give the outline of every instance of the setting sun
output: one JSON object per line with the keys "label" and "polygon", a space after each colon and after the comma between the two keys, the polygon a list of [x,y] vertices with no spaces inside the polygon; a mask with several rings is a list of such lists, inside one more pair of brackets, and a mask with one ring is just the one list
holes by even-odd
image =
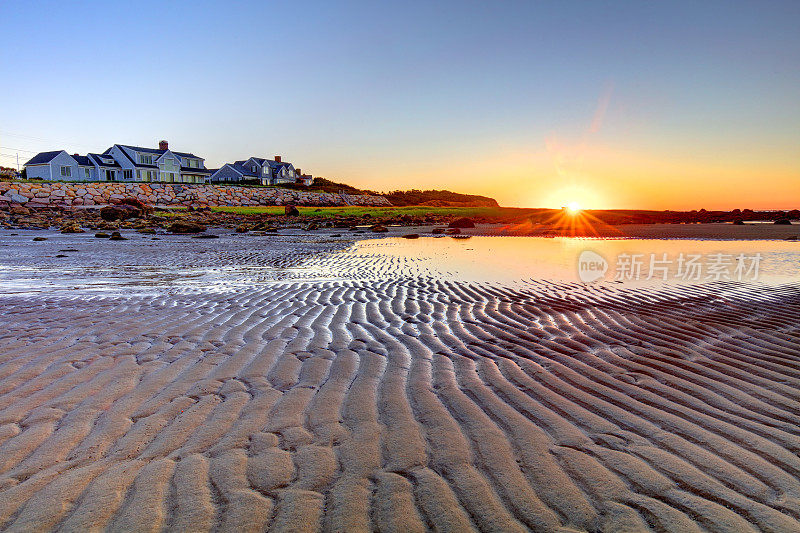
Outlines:
{"label": "setting sun", "polygon": [[576,201],[570,201],[572,202],[568,202],[565,206],[566,211],[571,214],[576,214],[581,211],[581,205]]}

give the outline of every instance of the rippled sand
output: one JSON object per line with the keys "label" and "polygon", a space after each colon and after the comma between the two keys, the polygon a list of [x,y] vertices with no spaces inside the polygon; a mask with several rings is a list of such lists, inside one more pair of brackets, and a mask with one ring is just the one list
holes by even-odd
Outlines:
{"label": "rippled sand", "polygon": [[[9,281],[0,305],[0,527],[7,530],[342,531],[598,531],[799,531],[800,503],[800,286],[721,283],[664,287],[622,287],[559,282],[469,283],[437,275],[415,275],[409,260],[380,254],[336,255],[347,243],[320,236],[295,245],[297,238],[154,241],[96,244],[85,237],[52,236],[40,253],[13,241],[0,263]],[[66,245],[82,251],[63,270],[49,253]],[[109,265],[115,257],[120,270],[112,281],[98,274],[90,283],[89,265]],[[348,272],[346,280],[320,274],[326,262]],[[141,275],[150,268],[156,281],[142,288]],[[174,277],[165,282],[161,265],[173,265]],[[177,274],[192,271],[197,275],[188,282]]]}

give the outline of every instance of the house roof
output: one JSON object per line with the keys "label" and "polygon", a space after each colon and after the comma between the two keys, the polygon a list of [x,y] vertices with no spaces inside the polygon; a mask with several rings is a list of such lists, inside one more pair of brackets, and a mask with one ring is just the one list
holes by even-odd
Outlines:
{"label": "house roof", "polygon": [[279,162],[272,160],[266,160],[266,164],[268,164],[271,168],[275,170],[279,170],[282,168],[288,167],[292,164],[288,162]]}
{"label": "house roof", "polygon": [[242,163],[238,161],[230,165],[238,172],[244,176],[253,177],[258,177],[260,176]]}
{"label": "house roof", "polygon": [[76,160],[79,165],[86,166],[94,166],[94,163],[86,156],[76,155],[71,156]]}
{"label": "house roof", "polygon": [[107,154],[103,154],[89,153],[88,155],[90,159],[94,161],[98,166],[112,168],[121,168],[119,164],[112,158],[113,163],[106,163],[100,158],[105,157],[111,157]]}
{"label": "house roof", "polygon": [[28,165],[44,164],[48,163],[58,155],[65,150],[57,150],[55,151],[43,152],[39,153],[25,163],[26,167]]}
{"label": "house roof", "polygon": [[209,169],[199,168],[187,167],[181,166],[181,172],[183,173],[196,174],[210,174],[214,172]]}
{"label": "house roof", "polygon": [[[167,150],[156,149],[152,148],[140,147],[129,145],[117,145],[126,148],[139,152],[150,153],[154,154],[163,155]],[[168,150],[175,154],[182,157],[190,157],[192,158],[203,159],[191,153],[177,152],[178,151]]]}

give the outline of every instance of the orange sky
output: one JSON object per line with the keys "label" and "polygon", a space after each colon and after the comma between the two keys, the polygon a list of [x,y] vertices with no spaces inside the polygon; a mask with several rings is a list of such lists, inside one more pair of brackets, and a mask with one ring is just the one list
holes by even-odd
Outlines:
{"label": "orange sky", "polygon": [[379,190],[399,188],[434,188],[490,196],[505,206],[534,207],[558,207],[575,200],[585,208],[671,209],[675,210],[708,209],[800,209],[800,150],[795,154],[765,154],[763,149],[721,151],[713,154],[685,154],[672,158],[662,154],[635,152],[611,146],[577,145],[551,140],[537,151],[520,147],[482,152],[466,157],[459,150],[447,156],[427,157],[423,166],[418,161],[390,160],[378,167],[342,164],[349,183]]}

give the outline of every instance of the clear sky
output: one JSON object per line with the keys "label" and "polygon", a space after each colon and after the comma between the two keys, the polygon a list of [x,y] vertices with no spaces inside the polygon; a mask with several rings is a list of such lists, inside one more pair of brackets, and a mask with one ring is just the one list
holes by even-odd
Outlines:
{"label": "clear sky", "polygon": [[566,2],[322,2],[28,2],[0,0],[3,37],[0,46],[0,164],[9,166],[41,150],[102,151],[115,142],[151,146],[164,137],[174,149],[203,155],[209,168],[250,156],[282,155],[304,171],[375,190],[441,188],[492,196],[506,206],[557,207],[573,200],[592,208],[729,209],[800,208],[800,1],[771,2]]}

